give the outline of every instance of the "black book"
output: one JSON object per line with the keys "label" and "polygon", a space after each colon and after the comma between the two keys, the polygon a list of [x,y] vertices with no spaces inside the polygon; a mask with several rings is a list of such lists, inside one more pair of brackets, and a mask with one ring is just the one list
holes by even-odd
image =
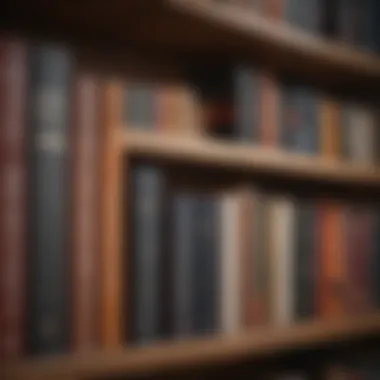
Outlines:
{"label": "black book", "polygon": [[162,312],[161,293],[161,287],[163,279],[160,270],[162,257],[163,219],[164,211],[163,200],[165,183],[163,174],[158,168],[148,165],[138,165],[132,168],[131,175],[130,232],[129,240],[130,244],[130,256],[129,271],[131,295],[130,300],[131,320],[130,337],[134,343],[145,344],[161,338],[161,318]]}
{"label": "black book", "polygon": [[220,270],[218,256],[218,238],[217,217],[218,209],[216,200],[210,197],[204,196],[177,196],[174,202],[173,214],[174,218],[174,232],[173,236],[174,246],[173,258],[174,262],[173,312],[174,316],[174,331],[176,336],[197,335],[209,334],[216,331],[219,325],[219,293],[218,289]]}
{"label": "black book", "polygon": [[315,304],[316,300],[315,296],[316,270],[316,254],[317,250],[316,245],[316,210],[315,205],[310,201],[302,200],[298,203],[296,221],[296,247],[294,267],[295,279],[295,316],[296,320],[301,320],[311,318],[315,315]]}
{"label": "black book", "polygon": [[67,222],[67,203],[68,189],[67,173],[69,112],[69,99],[71,60],[68,51],[54,46],[39,46],[30,49],[30,64],[29,111],[31,160],[30,197],[30,245],[31,249],[30,266],[28,333],[29,348],[34,353],[51,353],[66,350],[68,343],[68,275],[66,246]]}
{"label": "black book", "polygon": [[259,142],[260,134],[260,75],[252,69],[243,66],[239,66],[234,71],[234,82],[235,114],[235,125],[237,140],[245,142]]}

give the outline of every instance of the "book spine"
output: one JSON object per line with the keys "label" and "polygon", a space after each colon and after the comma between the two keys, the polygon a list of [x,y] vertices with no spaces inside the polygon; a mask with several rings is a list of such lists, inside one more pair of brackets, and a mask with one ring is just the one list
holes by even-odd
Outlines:
{"label": "book spine", "polygon": [[98,239],[99,233],[99,220],[98,195],[97,191],[99,178],[97,169],[99,158],[98,146],[99,142],[99,108],[100,104],[99,85],[95,77],[87,73],[80,73],[76,79],[75,88],[75,104],[76,108],[74,126],[71,134],[72,144],[72,205],[72,249],[73,287],[72,291],[73,309],[72,332],[74,349],[80,350],[95,348],[98,342],[97,329],[97,297],[96,288],[99,259],[99,243]]}
{"label": "book spine", "polygon": [[363,205],[354,205],[348,211],[348,218],[347,222],[348,226],[347,237],[348,241],[347,248],[347,276],[348,288],[346,301],[348,312],[352,314],[356,314],[370,311],[373,305],[371,301],[370,276],[370,252],[373,242],[371,242],[371,226],[373,222],[371,215],[370,210]]}
{"label": "book spine", "polygon": [[26,48],[21,41],[1,36],[0,41],[0,190],[0,329],[0,357],[5,359],[18,357],[25,352],[25,333],[24,328],[26,275],[25,277],[26,251],[26,169],[25,142],[26,132],[24,114],[26,104],[25,100],[26,86]]}
{"label": "book spine", "polygon": [[191,273],[191,266],[195,232],[194,228],[195,202],[194,198],[188,195],[178,195],[174,197],[172,209],[173,217],[173,269],[173,323],[174,335],[178,337],[185,337],[191,335],[193,322],[192,315],[193,315],[192,306],[193,290]]}
{"label": "book spine", "polygon": [[241,248],[239,238],[239,229],[243,227],[240,224],[240,210],[241,204],[239,194],[231,194],[222,197],[220,205],[220,230],[221,276],[220,274],[221,304],[220,314],[221,320],[221,328],[224,333],[233,333],[239,330],[241,326],[241,303],[242,299],[240,290],[241,264],[239,252]]}
{"label": "book spine", "polygon": [[361,6],[362,1],[354,0],[338,0],[338,6],[336,28],[337,38],[341,41],[354,45],[358,45],[359,26]]}
{"label": "book spine", "polygon": [[314,154],[318,152],[319,146],[318,130],[317,101],[316,96],[310,90],[296,86],[291,85],[284,88],[282,100],[282,115],[281,138],[282,146],[286,149],[302,153]]}
{"label": "book spine", "polygon": [[316,233],[316,214],[314,204],[310,201],[302,200],[297,204],[296,219],[296,239],[295,258],[294,262],[295,268],[295,305],[294,307],[296,320],[300,320],[309,319],[315,316],[316,307],[316,268],[317,264],[316,255],[317,248]]}
{"label": "book spine", "polygon": [[321,142],[321,150],[322,156],[327,158],[336,159],[340,158],[341,154],[341,149],[340,144],[342,137],[340,131],[340,112],[338,104],[335,100],[327,97],[326,97],[320,101],[321,109],[321,126],[320,124],[321,136],[320,140]]}
{"label": "book spine", "polygon": [[274,20],[281,20],[284,16],[284,8],[286,0],[266,0],[268,1],[264,1],[265,7],[265,14],[269,17]]}
{"label": "book spine", "polygon": [[253,141],[257,142],[259,137],[259,122],[260,118],[259,95],[260,91],[259,86],[259,76],[248,68],[240,67],[235,70],[234,76],[235,94],[236,124],[238,140],[246,142]]}
{"label": "book spine", "polygon": [[270,259],[272,287],[272,291],[271,300],[272,322],[277,325],[288,325],[294,321],[294,265],[295,231],[295,209],[294,204],[291,200],[280,197],[275,197],[271,199],[270,208],[270,217]]}
{"label": "book spine", "polygon": [[137,343],[144,344],[156,340],[160,333],[160,284],[161,280],[159,270],[162,223],[162,198],[164,182],[163,174],[157,168],[145,165],[132,168],[131,173],[132,198],[131,207],[131,233],[130,237],[131,247],[131,270],[130,274],[132,282],[130,288],[132,292],[131,297],[132,322],[131,331],[131,339]]}
{"label": "book spine", "polygon": [[67,348],[68,327],[67,270],[66,237],[67,207],[66,203],[68,186],[67,177],[67,152],[69,117],[69,96],[71,61],[68,51],[57,47],[39,46],[31,50],[30,85],[30,118],[32,131],[31,150],[33,166],[30,179],[32,191],[31,216],[30,224],[32,241],[32,256],[30,264],[30,297],[29,340],[31,351],[35,353],[46,353],[59,352]]}
{"label": "book spine", "polygon": [[154,130],[157,126],[157,111],[158,107],[157,100],[157,89],[152,85],[144,83],[128,83],[124,90],[123,122],[126,128],[145,130]]}
{"label": "book spine", "polygon": [[313,34],[318,34],[321,29],[321,24],[322,8],[320,0],[308,0],[304,1],[294,0],[286,0],[285,13],[285,19],[290,23],[296,27],[304,29],[304,30]]}
{"label": "book spine", "polygon": [[263,146],[275,147],[278,143],[279,108],[280,91],[277,81],[276,83],[276,78],[268,73],[263,73],[260,77],[260,134],[259,141]]}
{"label": "book spine", "polygon": [[372,303],[376,309],[380,309],[380,278],[378,275],[380,268],[380,214],[378,209],[378,205],[376,205],[373,211],[372,220],[373,220],[372,231],[370,265],[371,291],[371,297]]}
{"label": "book spine", "polygon": [[208,334],[216,331],[219,327],[219,293],[220,275],[218,257],[218,238],[217,234],[218,230],[217,219],[217,203],[215,199],[200,196],[196,200],[195,211],[195,226],[194,249],[192,252],[191,275],[193,291],[192,303],[193,321],[192,332],[196,335]]}
{"label": "book spine", "polygon": [[318,312],[321,317],[327,319],[341,316],[345,313],[346,285],[347,278],[346,267],[346,249],[345,244],[346,236],[345,231],[346,229],[343,210],[341,205],[333,201],[325,201],[319,208],[318,226],[319,230],[318,239],[318,267],[319,271],[318,290]]}

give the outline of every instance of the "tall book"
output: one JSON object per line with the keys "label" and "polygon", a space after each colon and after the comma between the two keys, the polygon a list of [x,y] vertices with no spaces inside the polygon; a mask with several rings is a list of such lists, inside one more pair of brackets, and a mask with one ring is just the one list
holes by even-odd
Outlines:
{"label": "tall book", "polygon": [[294,311],[296,320],[312,319],[315,315],[316,309],[316,302],[317,258],[317,247],[318,247],[316,231],[317,224],[316,215],[316,208],[314,202],[310,200],[302,199],[297,203],[296,210],[295,246],[294,269],[295,280],[294,295]]}
{"label": "tall book", "polygon": [[222,196],[220,203],[220,252],[221,258],[220,266],[221,270],[220,277],[220,310],[221,330],[225,333],[233,333],[240,329],[242,325],[241,305],[242,301],[242,292],[240,279],[242,274],[242,262],[240,254],[243,245],[240,237],[241,231],[244,227],[241,217],[242,198],[238,191],[234,193]]}
{"label": "tall book", "polygon": [[251,328],[256,327],[270,323],[270,318],[271,304],[270,300],[271,292],[270,286],[271,280],[269,251],[268,253],[269,243],[269,198],[257,190],[247,190],[241,194],[240,219],[240,240],[241,244],[240,251],[242,291],[242,321],[245,327]]}
{"label": "tall book", "polygon": [[123,122],[126,127],[134,129],[149,130],[156,128],[157,118],[157,89],[155,85],[151,83],[137,81],[135,82],[131,81],[126,83],[124,91]]}
{"label": "tall book", "polygon": [[370,271],[371,257],[371,252],[374,242],[372,239],[373,217],[369,206],[361,204],[355,204],[348,208],[347,213],[347,270],[348,288],[346,300],[347,304],[347,311],[351,314],[358,314],[370,311],[373,307],[371,296],[371,275]]}
{"label": "tall book", "polygon": [[270,230],[269,234],[270,244],[269,248],[271,273],[270,277],[272,282],[271,303],[272,301],[272,322],[277,325],[287,325],[294,322],[294,277],[295,279],[294,266],[295,234],[295,206],[294,201],[285,197],[272,197],[270,205]]}
{"label": "tall book", "polygon": [[319,142],[318,130],[319,122],[317,102],[317,96],[312,90],[301,86],[291,84],[283,86],[282,97],[281,139],[281,144],[285,149],[306,154],[316,154],[319,150],[320,143]]}
{"label": "tall book", "polygon": [[174,222],[173,243],[174,249],[173,253],[174,267],[173,305],[174,315],[174,334],[180,337],[192,335],[201,335],[214,332],[219,327],[220,309],[219,295],[220,277],[218,258],[218,244],[217,235],[219,227],[217,222],[218,202],[208,195],[180,194],[174,198],[173,209]]}
{"label": "tall book", "polygon": [[345,216],[342,205],[336,201],[323,201],[318,207],[318,241],[317,248],[318,262],[317,266],[318,270],[317,287],[318,306],[317,311],[320,317],[328,319],[342,316],[345,312],[346,297],[347,291],[347,281],[346,258],[347,254],[346,243],[346,224]]}
{"label": "tall book", "polygon": [[72,158],[72,230],[72,279],[73,283],[72,294],[73,311],[72,328],[73,345],[75,349],[80,350],[93,349],[99,343],[98,328],[98,294],[96,290],[98,281],[99,257],[99,196],[98,191],[99,177],[98,173],[99,149],[100,90],[98,79],[93,75],[82,70],[77,76],[75,84],[75,118],[71,132]]}
{"label": "tall book", "polygon": [[320,104],[321,110],[320,125],[321,137],[320,135],[321,146],[321,150],[322,156],[332,159],[337,159],[341,157],[341,142],[342,138],[341,134],[340,115],[340,111],[339,106],[336,100],[328,96],[326,96],[321,99]]}
{"label": "tall book", "polygon": [[26,104],[26,89],[27,57],[26,46],[19,40],[3,35],[0,39],[0,178],[0,318],[0,358],[13,358],[22,355],[25,350],[25,340],[24,317],[26,310],[25,306],[26,272],[26,181],[27,177],[25,149],[26,133],[26,121],[24,117]]}
{"label": "tall book", "polygon": [[234,74],[234,96],[236,119],[236,134],[239,141],[248,142],[259,142],[260,134],[260,79],[260,75],[251,68],[240,66],[235,69]]}
{"label": "tall book", "polygon": [[280,90],[279,85],[275,77],[268,72],[263,72],[260,77],[260,135],[259,140],[262,145],[272,147],[277,146],[279,139],[279,135],[278,131],[280,112]]}
{"label": "tall book", "polygon": [[129,237],[130,247],[130,257],[129,270],[131,295],[130,299],[131,303],[130,307],[131,313],[130,337],[135,343],[144,344],[159,339],[160,335],[160,316],[161,312],[160,285],[162,279],[160,273],[160,260],[162,256],[163,201],[163,196],[165,181],[162,173],[158,168],[148,165],[137,165],[131,169],[130,177],[131,189],[130,216],[130,233]]}
{"label": "tall book", "polygon": [[358,45],[360,36],[360,26],[362,17],[362,12],[363,2],[360,0],[337,0],[338,3],[337,8],[336,33],[336,36],[339,40],[352,45]]}
{"label": "tall book", "polygon": [[60,352],[68,347],[68,292],[67,228],[67,198],[69,190],[67,174],[69,114],[69,95],[71,76],[71,58],[68,50],[55,46],[34,46],[30,52],[29,116],[31,137],[31,168],[30,172],[31,198],[30,240],[31,256],[30,261],[29,308],[30,312],[28,332],[30,349],[34,353],[45,353]]}

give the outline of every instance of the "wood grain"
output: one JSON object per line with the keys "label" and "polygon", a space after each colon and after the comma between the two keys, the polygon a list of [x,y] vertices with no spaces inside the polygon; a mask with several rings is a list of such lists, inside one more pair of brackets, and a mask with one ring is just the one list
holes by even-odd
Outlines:
{"label": "wood grain", "polygon": [[244,332],[231,338],[221,337],[183,342],[159,344],[149,347],[101,351],[87,354],[71,354],[40,359],[21,361],[5,364],[0,371],[1,380],[16,380],[63,377],[72,378],[110,377],[114,375],[145,375],[176,370],[192,369],[206,365],[233,364],[248,359],[259,359],[264,360],[275,355],[288,353],[301,349],[314,348],[321,345],[325,346],[338,341],[345,342],[354,342],[363,338],[380,334],[380,313],[354,318],[340,318],[326,322],[321,321],[311,322],[292,327],[266,328]]}
{"label": "wood grain", "polygon": [[179,164],[186,163],[210,167],[249,171],[253,173],[292,178],[317,181],[323,183],[331,183],[359,185],[380,186],[380,172],[378,168],[355,165],[320,157],[304,156],[281,151],[274,148],[262,148],[253,146],[222,142],[200,137],[188,138],[183,138],[175,136],[165,136],[139,131],[128,131],[121,134],[118,139],[124,147],[130,154],[174,161]]}

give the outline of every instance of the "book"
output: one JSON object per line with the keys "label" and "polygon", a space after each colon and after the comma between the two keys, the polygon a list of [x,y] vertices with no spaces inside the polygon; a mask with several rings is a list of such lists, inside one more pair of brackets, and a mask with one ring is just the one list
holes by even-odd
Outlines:
{"label": "book", "polygon": [[99,173],[97,169],[100,157],[99,147],[100,141],[99,121],[100,117],[100,87],[99,80],[96,76],[82,69],[77,73],[74,89],[75,109],[73,126],[70,138],[72,157],[72,211],[71,215],[72,263],[72,278],[73,284],[72,298],[73,309],[71,326],[73,339],[72,343],[75,350],[86,350],[93,349],[99,344],[98,327],[98,300],[99,296],[96,284],[99,279],[99,268],[100,262],[99,241],[100,217],[98,204],[99,200]]}
{"label": "book", "polygon": [[360,26],[362,14],[362,4],[363,4],[361,0],[337,0],[338,3],[337,8],[338,8],[336,20],[336,37],[338,40],[350,45],[359,46]]}
{"label": "book", "polygon": [[344,127],[344,131],[342,131],[343,141],[343,150],[345,159],[351,162],[362,165],[373,165],[376,161],[376,154],[375,150],[376,144],[376,137],[375,133],[376,127],[376,114],[374,110],[369,107],[360,104],[350,103],[345,103],[343,108],[342,121]]}
{"label": "book", "polygon": [[294,310],[294,277],[295,279],[294,266],[295,236],[295,207],[293,199],[283,196],[274,196],[271,200],[269,207],[270,228],[269,235],[270,242],[269,251],[270,259],[271,299],[271,310],[272,314],[271,319],[272,323],[276,325],[288,325],[294,322],[295,315]]}
{"label": "book", "polygon": [[281,140],[281,146],[288,150],[306,154],[318,154],[320,147],[319,136],[319,120],[317,108],[317,96],[311,89],[296,85],[291,84],[287,84],[283,86],[282,95]]}
{"label": "book", "polygon": [[319,34],[321,30],[322,22],[322,5],[320,0],[285,0],[284,10],[284,14],[285,20],[294,26],[302,29],[312,34]]}
{"label": "book", "polygon": [[269,210],[270,198],[256,189],[244,191],[241,197],[240,217],[241,223],[240,233],[241,249],[242,287],[242,295],[243,323],[245,327],[251,328],[269,324],[271,311],[271,281],[269,249],[270,245],[269,238],[270,219]]}
{"label": "book", "polygon": [[346,237],[347,245],[347,277],[348,287],[346,300],[347,304],[347,311],[352,315],[369,312],[373,307],[371,296],[371,275],[370,271],[371,255],[371,249],[374,242],[372,240],[372,231],[373,223],[372,214],[367,206],[363,204],[357,204],[349,207],[347,211],[347,233]]}
{"label": "book", "polygon": [[220,277],[220,311],[221,331],[228,334],[237,332],[242,326],[242,310],[241,305],[243,301],[241,283],[243,259],[240,254],[242,250],[243,243],[240,238],[241,231],[244,227],[242,221],[241,214],[243,203],[241,193],[237,191],[231,194],[222,195],[220,202],[220,266],[221,270]]}
{"label": "book", "polygon": [[296,209],[295,243],[294,266],[294,290],[294,314],[296,321],[310,319],[316,316],[316,295],[317,287],[316,287],[318,264],[317,250],[318,246],[317,235],[317,218],[316,207],[313,200],[307,199],[302,199],[297,202]]}
{"label": "book", "polygon": [[19,357],[25,353],[25,347],[26,277],[27,248],[26,243],[27,190],[26,185],[27,180],[26,133],[26,121],[25,117],[26,99],[27,64],[27,47],[24,42],[16,38],[4,35],[0,37],[0,179],[0,244],[1,248],[0,261],[0,360]]}
{"label": "book", "polygon": [[318,275],[316,284],[317,302],[317,312],[319,317],[329,319],[340,317],[345,313],[346,309],[347,287],[347,267],[346,262],[347,258],[346,225],[345,214],[342,206],[338,201],[332,200],[326,200],[318,205],[317,229],[318,229],[317,261]]}
{"label": "book", "polygon": [[260,75],[251,68],[241,66],[234,69],[234,95],[236,122],[236,134],[239,141],[246,142],[259,142],[260,134]]}
{"label": "book", "polygon": [[130,81],[125,84],[123,105],[123,123],[127,128],[147,130],[156,129],[157,117],[157,89],[155,85],[151,83],[136,81],[137,82]]}
{"label": "book", "polygon": [[371,298],[371,302],[376,309],[380,309],[380,279],[378,275],[380,268],[380,214],[378,208],[376,204],[372,211],[372,224],[370,260],[369,264],[370,270],[369,274],[370,280]]}
{"label": "book", "polygon": [[259,141],[263,146],[270,147],[278,146],[279,136],[280,106],[281,91],[275,76],[268,72],[262,72],[260,76],[260,134]]}
{"label": "book", "polygon": [[320,106],[321,107],[320,114],[320,128],[321,134],[320,138],[321,144],[321,154],[325,157],[331,159],[337,159],[341,158],[342,154],[341,145],[342,136],[341,132],[340,109],[337,100],[329,96],[325,96],[321,99]]}
{"label": "book", "polygon": [[163,197],[165,182],[163,173],[156,167],[149,165],[138,165],[132,167],[130,175],[131,191],[130,214],[130,232],[129,236],[130,248],[129,272],[130,280],[130,307],[131,313],[130,338],[134,343],[143,344],[149,343],[160,338],[160,317],[161,313],[160,286],[162,280],[159,266],[162,255]]}
{"label": "book", "polygon": [[67,236],[68,206],[67,202],[69,189],[68,178],[68,139],[70,108],[69,98],[72,64],[72,59],[68,50],[64,47],[40,45],[31,48],[30,55],[29,114],[31,139],[30,197],[30,245],[31,253],[29,267],[29,294],[28,339],[30,352],[37,354],[60,352],[68,349],[68,283]]}

